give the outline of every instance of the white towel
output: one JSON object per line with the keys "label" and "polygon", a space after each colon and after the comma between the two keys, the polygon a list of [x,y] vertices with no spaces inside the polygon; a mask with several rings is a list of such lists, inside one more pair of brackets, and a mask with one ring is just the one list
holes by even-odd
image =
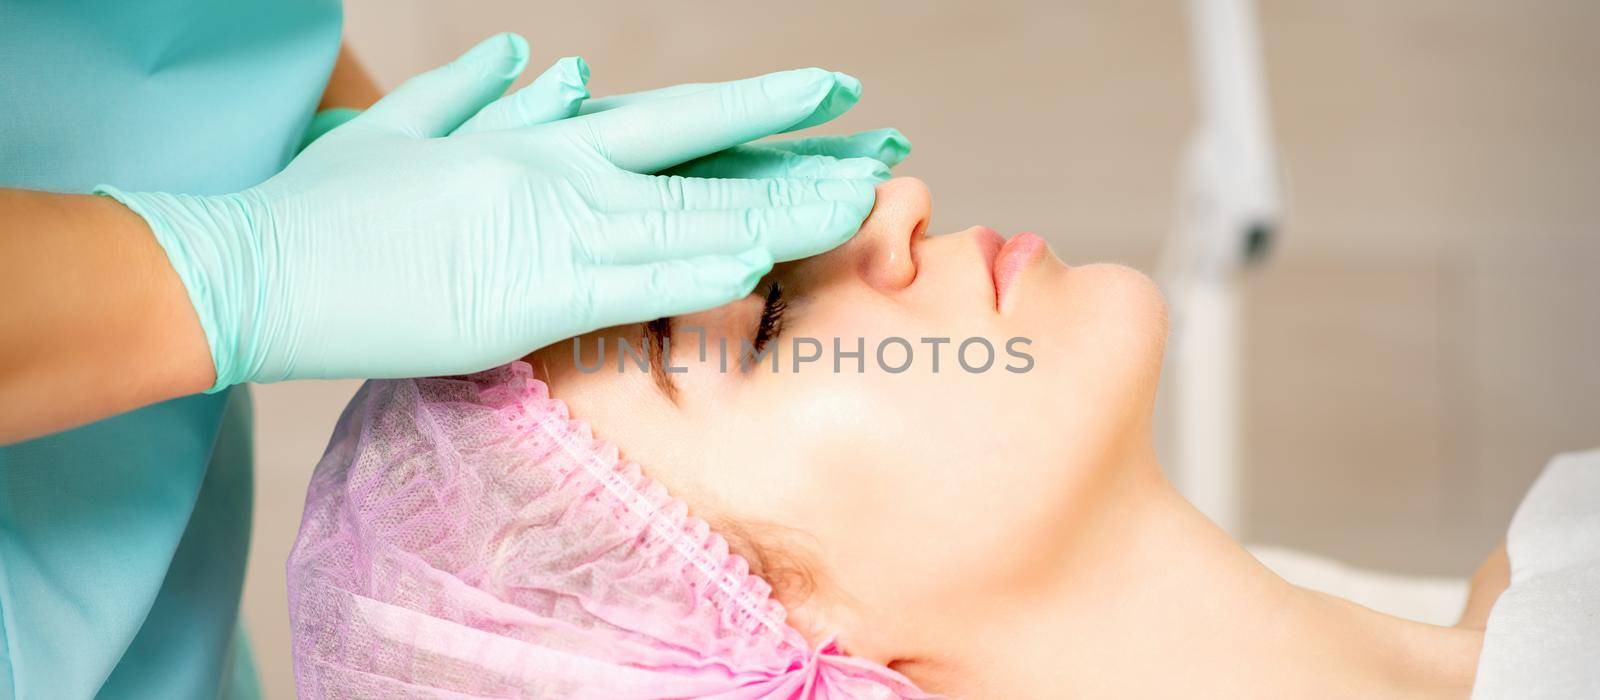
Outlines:
{"label": "white towel", "polygon": [[1600,698],[1600,450],[1558,455],[1547,466],[1517,510],[1508,533],[1507,548],[1511,569],[1510,586],[1498,597],[1489,617],[1473,695],[1478,700],[1506,698]]}

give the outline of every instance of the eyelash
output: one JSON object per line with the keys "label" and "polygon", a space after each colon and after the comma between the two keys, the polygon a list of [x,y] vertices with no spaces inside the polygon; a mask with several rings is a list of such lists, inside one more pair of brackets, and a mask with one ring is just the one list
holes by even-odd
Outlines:
{"label": "eyelash", "polygon": [[780,335],[782,330],[784,314],[789,304],[784,296],[784,289],[780,282],[772,281],[766,287],[764,303],[756,333],[752,345],[754,352],[759,354],[771,340]]}

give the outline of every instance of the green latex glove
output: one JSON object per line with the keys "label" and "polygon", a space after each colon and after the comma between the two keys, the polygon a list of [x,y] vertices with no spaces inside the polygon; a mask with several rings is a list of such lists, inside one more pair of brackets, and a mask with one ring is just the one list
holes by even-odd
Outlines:
{"label": "green latex glove", "polygon": [[[857,178],[888,179],[891,169],[910,153],[910,143],[897,129],[885,128],[844,136],[820,136],[738,145],[658,173],[691,177],[718,178]],[[541,123],[655,99],[677,96],[716,87],[708,84],[687,84],[659,90],[607,97],[587,102],[589,69],[580,57],[563,58],[517,93],[486,118],[472,120],[481,128],[490,129],[496,124]],[[335,108],[319,111],[308,128],[301,148],[360,113],[357,109]]]}
{"label": "green latex glove", "polygon": [[[812,177],[868,177],[881,181],[890,177],[890,168],[900,163],[910,152],[911,144],[897,129],[885,128],[844,136],[823,136],[742,144],[669,169],[663,173],[692,177],[715,178]],[[593,114],[627,106],[726,89],[727,83],[688,84],[585,101],[578,110],[579,114]],[[842,113],[843,108],[828,117]]]}
{"label": "green latex glove", "polygon": [[330,108],[317,111],[307,127],[297,151],[302,151],[317,139],[339,126],[349,121],[360,114],[363,110],[355,108]]}
{"label": "green latex glove", "polygon": [[856,102],[860,84],[847,76],[816,69],[783,72],[557,121],[528,123],[523,91],[499,98],[526,63],[527,43],[508,33],[487,40],[447,66],[416,76],[365,112],[315,141],[280,174],[243,192],[218,196],[123,192],[107,185],[99,188],[145,218],[182,279],[209,341],[217,376],[212,392],[239,382],[306,378],[415,376],[466,373],[502,363],[546,344],[595,329],[711,308],[746,295],[774,262],[822,253],[851,237],[873,206],[873,180],[826,178],[709,179],[646,175],[762,137],[827,121]]}
{"label": "green latex glove", "polygon": [[888,180],[891,168],[903,160],[910,150],[910,142],[894,128],[884,128],[843,136],[827,136],[765,141],[736,146],[669,169],[664,174],[708,178],[780,178],[797,177],[870,178],[876,181]]}
{"label": "green latex glove", "polygon": [[[453,133],[507,129],[550,122],[576,115],[583,101],[589,97],[587,86],[590,69],[580,57],[566,57],[555,62],[528,86],[509,96],[500,99],[467,121]],[[320,137],[358,116],[363,110],[352,108],[329,108],[317,112],[308,126],[299,148],[303,150]]]}

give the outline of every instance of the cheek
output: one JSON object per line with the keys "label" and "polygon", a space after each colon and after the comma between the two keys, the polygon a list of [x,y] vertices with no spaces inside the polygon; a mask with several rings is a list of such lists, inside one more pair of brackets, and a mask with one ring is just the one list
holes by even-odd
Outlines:
{"label": "cheek", "polygon": [[817,373],[792,374],[786,368],[778,373],[752,377],[731,403],[717,409],[719,429],[713,432],[729,438],[716,440],[714,460],[727,467],[729,500],[752,516],[804,529],[829,518],[817,514],[830,512],[839,498],[849,498],[836,488],[846,481],[871,490],[882,474],[862,467],[863,459],[876,452],[874,436],[880,436],[882,425],[902,422],[894,405],[864,388],[858,377]]}
{"label": "cheek", "polygon": [[783,392],[782,427],[766,433],[775,455],[766,477],[748,482],[747,504],[766,494],[767,516],[806,534],[833,585],[873,609],[885,611],[925,611],[993,585],[992,576],[1015,576],[1019,567],[1036,558],[1039,535],[1058,514],[1062,486],[1052,477],[1040,477],[1041,466],[1052,466],[1049,445],[1038,439],[1051,419],[1030,404],[1005,401],[1025,387],[1023,375],[895,374],[784,376],[784,380],[806,383]]}

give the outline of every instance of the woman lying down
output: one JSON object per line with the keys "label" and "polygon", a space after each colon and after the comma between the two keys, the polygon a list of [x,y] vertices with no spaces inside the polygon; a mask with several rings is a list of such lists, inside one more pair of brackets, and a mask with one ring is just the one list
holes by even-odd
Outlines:
{"label": "woman lying down", "polygon": [[777,267],[750,298],[704,313],[598,332],[473,377],[368,382],[345,412],[314,478],[288,574],[298,689],[303,697],[449,697],[738,698],[1381,697],[1549,694],[1596,697],[1600,616],[1600,461],[1595,454],[1558,459],[1529,494],[1509,532],[1510,562],[1492,556],[1455,628],[1406,621],[1285,583],[1184,501],[1164,476],[1151,447],[1151,414],[1166,332],[1162,298],[1145,276],[1116,265],[1065,266],[1027,233],[1005,241],[986,228],[926,238],[930,195],[918,180],[895,179],[880,186],[877,207],[853,241],[825,255]]}

